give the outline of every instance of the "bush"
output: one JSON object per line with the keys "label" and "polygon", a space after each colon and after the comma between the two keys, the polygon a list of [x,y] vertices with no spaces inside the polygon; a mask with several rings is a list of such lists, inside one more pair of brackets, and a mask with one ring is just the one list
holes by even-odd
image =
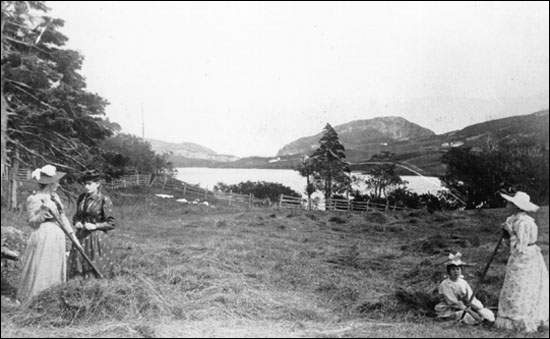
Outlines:
{"label": "bush", "polygon": [[277,183],[261,181],[255,182],[247,181],[232,185],[228,185],[220,182],[214,186],[214,190],[218,190],[224,192],[231,192],[241,194],[253,194],[256,198],[263,199],[268,198],[272,201],[278,201],[281,194],[296,197],[301,197],[301,194],[291,189],[290,187]]}

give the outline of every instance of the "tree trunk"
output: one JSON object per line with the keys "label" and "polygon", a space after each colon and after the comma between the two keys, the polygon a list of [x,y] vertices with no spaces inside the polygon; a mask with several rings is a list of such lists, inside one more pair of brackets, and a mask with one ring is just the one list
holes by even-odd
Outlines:
{"label": "tree trunk", "polygon": [[[5,173],[7,162],[6,163],[7,157],[6,143],[7,119],[7,104],[3,94],[3,86],[2,84],[1,103],[1,165],[2,163],[1,170],[1,174],[2,178],[5,178],[6,173]],[[2,83],[3,85],[3,80]]]}
{"label": "tree trunk", "polygon": [[311,211],[311,200],[310,185],[309,174],[306,175],[306,180],[307,184],[306,187],[308,198],[308,211]]}
{"label": "tree trunk", "polygon": [[[6,146],[7,138],[7,122],[8,117],[7,102],[4,96],[4,67],[3,64],[1,68],[0,79],[0,92],[1,100],[0,104],[1,108],[1,124],[0,128],[1,148],[1,180],[4,181],[7,177],[7,150]],[[0,36],[2,56],[4,56],[4,38],[3,33],[5,22],[6,21],[2,20],[1,27],[1,36]],[[9,185],[6,185],[3,181],[1,193],[3,201],[6,196],[5,187]]]}

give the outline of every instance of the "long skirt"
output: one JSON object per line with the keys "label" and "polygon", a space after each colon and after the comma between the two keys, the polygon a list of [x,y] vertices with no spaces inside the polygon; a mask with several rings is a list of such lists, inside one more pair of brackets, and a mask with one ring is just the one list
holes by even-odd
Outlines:
{"label": "long skirt", "polygon": [[58,225],[52,222],[45,222],[40,225],[39,228],[32,232],[27,243],[23,261],[23,266],[19,288],[17,295],[19,300],[24,302],[48,288],[66,281],[65,235]]}
{"label": "long skirt", "polygon": [[[109,234],[98,230],[93,232],[85,231],[80,231],[76,234],[86,254],[91,261],[104,277],[111,277],[115,275],[117,267],[113,261],[113,249],[108,239]],[[80,276],[86,278],[93,277],[94,273],[92,268],[86,261],[75,247],[76,246],[72,246],[69,257],[69,278],[77,277]]]}
{"label": "long skirt", "polygon": [[513,253],[508,260],[505,277],[502,289],[500,293],[497,319],[495,325],[500,328],[519,331],[531,332],[536,331],[539,326],[548,326],[549,314],[549,278],[547,268],[539,247],[536,244],[528,247],[526,253]]}

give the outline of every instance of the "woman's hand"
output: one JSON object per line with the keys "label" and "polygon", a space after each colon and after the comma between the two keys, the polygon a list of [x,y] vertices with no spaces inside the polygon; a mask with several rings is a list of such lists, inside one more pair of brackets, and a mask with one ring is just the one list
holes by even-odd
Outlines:
{"label": "woman's hand", "polygon": [[75,223],[75,225],[74,225],[76,229],[80,229],[84,228],[83,224],[79,221],[80,222]]}
{"label": "woman's hand", "polygon": [[96,224],[87,222],[84,224],[84,228],[89,231],[97,230],[96,229]]}
{"label": "woman's hand", "polygon": [[41,209],[53,212],[57,210],[57,206],[56,205],[52,200],[48,199],[44,199],[40,202],[42,202],[42,204],[40,207]]}

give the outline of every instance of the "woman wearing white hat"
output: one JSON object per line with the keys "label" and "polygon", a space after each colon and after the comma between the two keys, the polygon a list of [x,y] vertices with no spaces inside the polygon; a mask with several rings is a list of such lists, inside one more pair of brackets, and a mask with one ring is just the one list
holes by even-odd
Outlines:
{"label": "woman wearing white hat", "polygon": [[473,291],[462,275],[462,267],[467,264],[461,260],[462,253],[457,253],[454,255],[449,253],[448,261],[445,263],[447,271],[448,277],[440,283],[438,291],[442,301],[435,306],[435,310],[438,318],[443,319],[460,320],[464,323],[470,325],[478,324],[484,321],[491,323],[495,321],[494,315],[492,311],[484,307],[482,303],[476,298],[472,298]]}
{"label": "woman wearing white hat", "polygon": [[538,231],[535,221],[528,213],[535,213],[540,207],[530,202],[530,196],[523,192],[518,192],[513,197],[505,194],[500,195],[509,202],[507,207],[512,210],[514,214],[506,219],[503,227],[510,237],[510,256],[507,263],[505,277],[502,289],[500,293],[497,317],[495,325],[500,328],[530,332],[536,331],[539,326],[548,326],[549,314],[549,284],[548,271],[540,249],[536,244]]}
{"label": "woman wearing white hat", "polygon": [[29,224],[34,230],[29,237],[24,257],[20,283],[18,291],[18,299],[24,302],[48,288],[66,281],[65,234],[61,228],[62,227],[76,239],[70,223],[64,213],[61,201],[56,191],[59,186],[59,181],[66,173],[56,171],[55,166],[47,165],[32,172],[32,177],[39,187],[37,192],[28,197],[26,204]]}

